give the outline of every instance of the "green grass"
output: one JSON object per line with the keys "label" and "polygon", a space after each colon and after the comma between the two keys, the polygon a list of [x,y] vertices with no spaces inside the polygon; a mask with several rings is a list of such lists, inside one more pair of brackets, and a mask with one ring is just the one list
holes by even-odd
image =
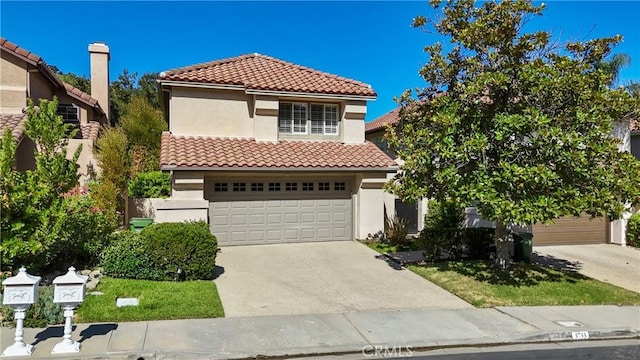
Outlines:
{"label": "green grass", "polygon": [[466,261],[464,262],[445,262],[420,266],[412,265],[409,269],[477,307],[510,306],[571,305],[598,305],[602,304],[625,305],[640,305],[640,294],[586,277],[571,271],[563,271],[530,264],[514,263],[510,270],[502,271],[494,267],[492,263],[481,261]]}
{"label": "green grass", "polygon": [[[224,312],[214,281],[195,281],[175,282],[102,278],[95,291],[103,292],[104,295],[87,295],[85,300],[79,307],[77,313],[79,322],[116,322],[179,319],[204,318],[224,317]],[[131,307],[116,307],[116,298],[135,297],[139,299],[139,306]]]}

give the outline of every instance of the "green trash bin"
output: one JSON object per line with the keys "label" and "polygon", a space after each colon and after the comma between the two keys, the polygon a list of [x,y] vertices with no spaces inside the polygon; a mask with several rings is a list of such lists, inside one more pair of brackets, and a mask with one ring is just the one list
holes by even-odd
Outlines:
{"label": "green trash bin", "polygon": [[129,221],[131,231],[138,232],[142,231],[142,229],[149,225],[153,223],[153,219],[151,218],[131,218]]}
{"label": "green trash bin", "polygon": [[532,252],[532,244],[533,234],[527,232],[523,233],[514,233],[514,261],[523,261],[529,263],[531,262]]}

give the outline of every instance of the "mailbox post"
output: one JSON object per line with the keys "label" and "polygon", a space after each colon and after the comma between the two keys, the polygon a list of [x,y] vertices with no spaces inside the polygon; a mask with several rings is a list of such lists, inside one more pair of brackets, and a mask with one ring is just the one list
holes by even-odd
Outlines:
{"label": "mailbox post", "polygon": [[2,357],[9,356],[22,356],[29,355],[34,351],[34,346],[29,344],[24,344],[24,325],[25,313],[29,306],[37,300],[38,296],[38,288],[41,278],[27,273],[25,268],[21,267],[17,275],[6,279],[1,283],[4,287],[3,304],[11,307],[14,311],[14,317],[16,321],[15,339],[15,343],[11,345],[2,353]]}
{"label": "mailbox post", "polygon": [[84,300],[86,291],[86,283],[89,276],[78,275],[74,267],[70,267],[67,274],[57,277],[53,280],[54,288],[54,302],[60,305],[64,310],[65,321],[63,341],[55,345],[51,353],[54,354],[79,352],[81,344],[72,340],[72,318],[74,313],[74,309]]}

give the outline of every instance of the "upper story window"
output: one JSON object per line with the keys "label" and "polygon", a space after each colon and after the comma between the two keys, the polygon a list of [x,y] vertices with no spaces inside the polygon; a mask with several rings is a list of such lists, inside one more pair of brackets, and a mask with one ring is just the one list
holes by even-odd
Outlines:
{"label": "upper story window", "polygon": [[79,109],[76,105],[72,104],[58,104],[57,115],[62,116],[64,122],[67,123],[79,124],[80,121],[79,116]]}
{"label": "upper story window", "polygon": [[294,102],[288,103],[284,102],[279,104],[279,132],[287,134],[335,135],[338,135],[338,105],[334,104],[301,103]]}

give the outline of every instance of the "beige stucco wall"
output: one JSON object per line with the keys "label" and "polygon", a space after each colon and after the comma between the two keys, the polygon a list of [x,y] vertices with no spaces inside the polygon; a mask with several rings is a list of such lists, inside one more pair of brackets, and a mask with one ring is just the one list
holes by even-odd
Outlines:
{"label": "beige stucco wall", "polygon": [[385,215],[384,211],[385,205],[385,193],[383,186],[387,179],[387,173],[375,173],[371,174],[362,174],[356,176],[357,192],[354,199],[355,203],[354,215],[355,219],[354,223],[355,233],[354,235],[356,239],[366,239],[370,234],[372,235],[384,229],[384,223]]}
{"label": "beige stucco wall", "polygon": [[204,199],[204,173],[196,171],[173,171],[171,178],[171,199],[196,200]]}
{"label": "beige stucco wall", "polygon": [[155,213],[154,222],[158,223],[171,222],[198,221],[208,221],[209,202],[203,199],[201,200],[167,199],[162,199],[153,202],[153,206],[155,207]]}
{"label": "beige stucco wall", "polygon": [[27,92],[27,63],[3,51],[0,58],[0,113],[20,113],[26,104]]}
{"label": "beige stucco wall", "polygon": [[40,99],[52,99],[54,95],[59,95],[53,91],[53,87],[49,79],[48,79],[43,75],[39,72],[29,72],[29,97],[33,100],[35,104],[38,104]]}
{"label": "beige stucco wall", "polygon": [[67,158],[71,159],[78,147],[82,146],[81,152],[77,162],[79,166],[78,170],[79,180],[79,184],[84,184],[88,181],[94,179],[96,175],[100,172],[99,164],[94,155],[93,143],[91,140],[83,139],[70,139],[67,148]]}
{"label": "beige stucco wall", "polygon": [[278,141],[278,119],[279,101],[278,97],[272,96],[268,97],[266,96],[254,96],[253,100],[254,126],[254,136],[257,141],[268,141],[273,142]]}
{"label": "beige stucco wall", "polygon": [[365,139],[364,134],[365,124],[364,120],[366,115],[367,109],[366,101],[344,101],[342,104],[342,141],[345,143],[363,143]]}
{"label": "beige stucco wall", "polygon": [[250,110],[250,106],[253,98],[240,91],[224,90],[218,90],[199,88],[173,87],[171,95],[170,106],[170,130],[173,134],[180,135],[227,137],[248,138],[254,136],[254,125]]}
{"label": "beige stucco wall", "polygon": [[108,46],[103,43],[93,43],[88,46],[88,50],[90,54],[90,70],[91,94],[93,98],[97,99],[102,108],[105,113],[107,118],[109,118],[110,105],[109,88],[109,69],[110,51]]}
{"label": "beige stucco wall", "polygon": [[[204,88],[172,87],[169,106],[170,122],[170,131],[177,135],[248,138],[254,138],[259,141],[298,140],[318,140],[341,141],[347,143],[364,143],[364,118],[366,114],[366,101],[347,101],[329,98],[315,98],[266,96],[258,95],[246,95],[243,90],[224,90]],[[338,103],[340,110],[339,135],[335,136],[287,134],[283,136],[278,134],[278,106],[281,101],[314,103]]]}

